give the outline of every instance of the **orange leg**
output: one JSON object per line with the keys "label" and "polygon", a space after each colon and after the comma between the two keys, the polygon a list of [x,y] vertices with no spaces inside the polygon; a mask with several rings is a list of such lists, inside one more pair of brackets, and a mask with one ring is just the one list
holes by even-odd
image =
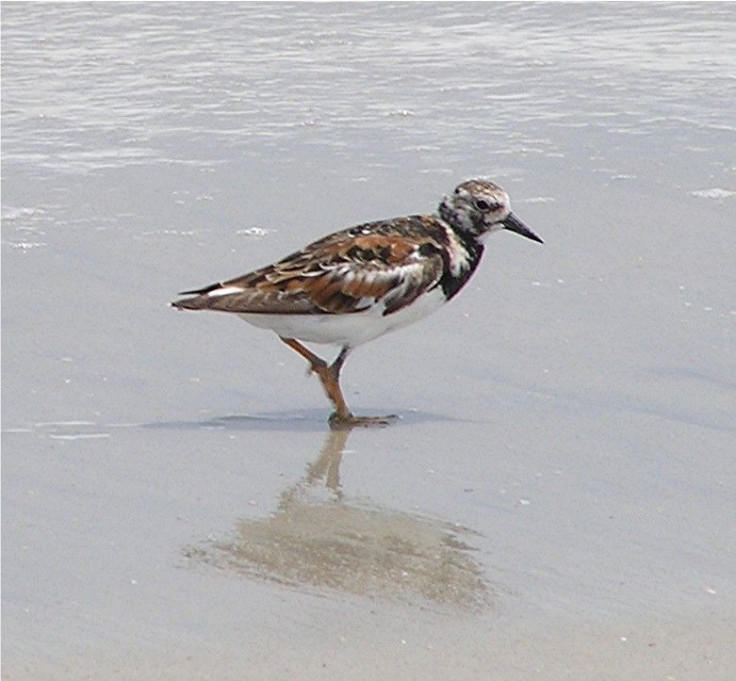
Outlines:
{"label": "orange leg", "polygon": [[349,409],[342,393],[339,382],[341,369],[351,349],[344,346],[333,363],[329,365],[294,338],[279,337],[283,342],[294,350],[309,362],[311,371],[317,374],[328,398],[335,405],[335,411],[330,417],[329,422],[332,427],[350,427],[358,425],[368,426],[373,425],[387,425],[394,417],[356,417]]}

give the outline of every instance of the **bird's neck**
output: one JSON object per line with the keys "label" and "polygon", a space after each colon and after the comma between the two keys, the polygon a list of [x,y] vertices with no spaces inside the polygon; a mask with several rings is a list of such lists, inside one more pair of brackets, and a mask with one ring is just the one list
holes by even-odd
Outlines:
{"label": "bird's neck", "polygon": [[453,298],[463,287],[474,273],[480,262],[484,249],[483,245],[472,235],[462,230],[453,229],[461,247],[457,250],[458,258],[450,267],[445,266],[445,271],[439,283],[447,299]]}
{"label": "bird's neck", "polygon": [[443,221],[451,227],[455,233],[459,236],[464,232],[470,231],[472,227],[467,214],[459,212],[451,203],[449,197],[445,197],[445,199],[440,203],[438,211],[439,215]]}

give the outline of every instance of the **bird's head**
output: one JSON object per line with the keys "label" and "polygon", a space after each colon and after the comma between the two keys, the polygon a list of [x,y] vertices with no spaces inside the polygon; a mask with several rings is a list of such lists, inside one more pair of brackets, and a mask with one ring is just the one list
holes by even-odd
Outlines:
{"label": "bird's head", "polygon": [[495,231],[506,229],[543,244],[539,237],[511,212],[509,196],[501,187],[487,180],[473,179],[464,182],[457,186],[452,193],[444,197],[439,207],[439,215],[458,233],[468,235],[481,242],[487,235]]}

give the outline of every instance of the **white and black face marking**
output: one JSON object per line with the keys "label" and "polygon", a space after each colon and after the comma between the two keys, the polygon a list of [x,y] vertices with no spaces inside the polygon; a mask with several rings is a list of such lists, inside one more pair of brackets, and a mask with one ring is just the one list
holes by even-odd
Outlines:
{"label": "white and black face marking", "polygon": [[503,229],[503,221],[510,212],[509,198],[507,193],[500,187],[490,181],[478,180],[469,180],[459,185],[452,194],[445,197],[440,206],[440,213],[443,218],[458,230],[469,233],[477,238],[496,229]]}
{"label": "white and black face marking", "polygon": [[539,238],[515,216],[511,212],[508,193],[493,182],[475,179],[464,182],[457,187],[454,192],[443,199],[439,209],[440,216],[456,230],[470,235],[479,241],[494,231],[508,229],[533,240],[541,242]]}

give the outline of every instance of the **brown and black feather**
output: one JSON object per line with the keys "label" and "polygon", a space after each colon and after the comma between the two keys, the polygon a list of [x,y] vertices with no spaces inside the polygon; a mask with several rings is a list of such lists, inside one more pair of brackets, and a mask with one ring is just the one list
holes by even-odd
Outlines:
{"label": "brown and black feather", "polygon": [[207,309],[238,313],[297,314],[342,314],[362,311],[382,300],[385,305],[384,314],[390,314],[410,304],[423,293],[439,285],[448,267],[446,248],[450,237],[447,226],[434,216],[409,216],[364,224],[334,233],[315,242],[273,264],[232,279],[181,294],[189,297],[172,302],[175,307],[192,310]]}

